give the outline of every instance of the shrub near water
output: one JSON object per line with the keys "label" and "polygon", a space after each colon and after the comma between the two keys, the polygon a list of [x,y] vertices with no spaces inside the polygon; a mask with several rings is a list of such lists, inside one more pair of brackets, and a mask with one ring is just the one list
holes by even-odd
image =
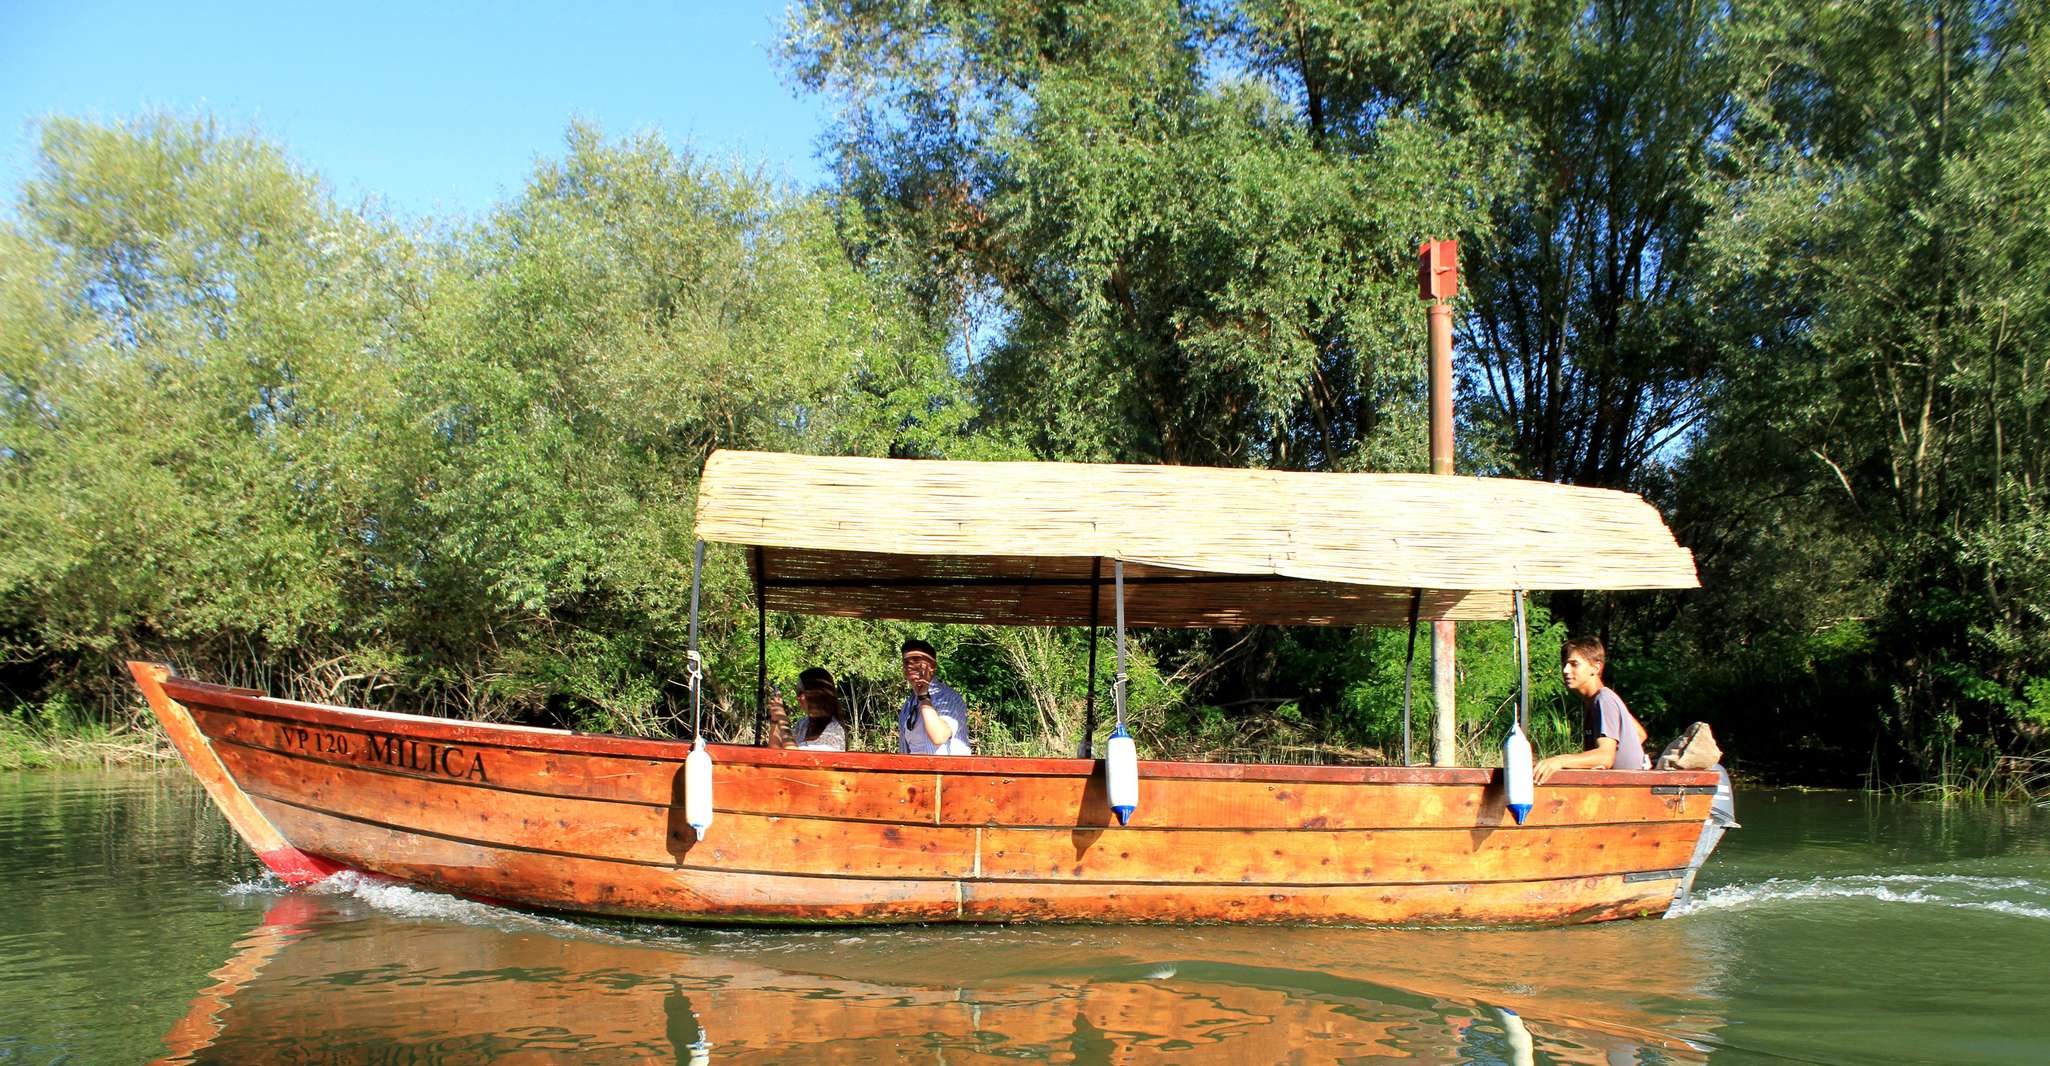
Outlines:
{"label": "shrub near water", "polygon": [[389,401],[395,327],[408,288],[405,246],[391,235],[327,203],[311,180],[262,143],[224,135],[211,125],[154,118],[118,130],[59,120],[45,127],[40,171],[25,184],[0,281],[0,458],[0,629],[13,661],[32,661],[63,689],[105,702],[123,654],[142,651],[256,682],[275,663],[295,682],[348,647],[346,633],[361,601],[364,543],[350,528],[363,519],[366,483]]}
{"label": "shrub near water", "polygon": [[[189,674],[311,698],[652,732],[679,701],[688,599],[693,485],[706,453],[719,445],[844,452],[936,452],[966,413],[931,331],[895,312],[845,260],[819,207],[746,175],[713,171],[650,140],[615,145],[576,128],[564,161],[541,165],[525,195],[482,225],[444,238],[407,233],[335,205],[315,182],[262,142],[203,123],[156,117],[114,129],[58,120],[44,129],[42,166],[25,187],[0,281],[0,635],[26,686],[80,693],[102,722],[130,703],[121,658],[163,658]],[[750,606],[735,553],[714,551],[706,602],[717,706],[752,702],[752,641],[735,640]]]}

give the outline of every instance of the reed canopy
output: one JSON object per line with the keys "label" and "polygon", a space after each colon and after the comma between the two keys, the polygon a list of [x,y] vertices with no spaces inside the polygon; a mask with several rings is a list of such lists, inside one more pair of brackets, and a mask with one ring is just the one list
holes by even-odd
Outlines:
{"label": "reed canopy", "polygon": [[1699,587],[1692,553],[1679,546],[1655,509],[1635,494],[1520,480],[1397,474],[1319,473],[1140,465],[902,460],[718,451],[707,461],[696,509],[699,540],[745,546],[765,608],[792,613],[1009,625],[1091,625],[1109,622],[1112,560],[1124,561],[1126,625],[1148,627],[1208,627],[1253,624],[1402,625],[1414,603],[1422,620],[1510,618],[1514,590],[1567,589],[1619,590]]}

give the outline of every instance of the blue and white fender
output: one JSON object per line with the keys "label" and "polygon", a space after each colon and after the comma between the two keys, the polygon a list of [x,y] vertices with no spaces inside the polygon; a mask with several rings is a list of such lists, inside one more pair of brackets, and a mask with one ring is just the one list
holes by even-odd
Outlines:
{"label": "blue and white fender", "polygon": [[1534,805],[1533,763],[1531,746],[1519,723],[1512,722],[1511,729],[1503,744],[1503,768],[1506,805],[1520,826]]}
{"label": "blue and white fender", "polygon": [[1109,738],[1106,755],[1106,764],[1110,805],[1122,826],[1127,824],[1138,803],[1138,779],[1136,767],[1136,752],[1134,742],[1120,724]]}

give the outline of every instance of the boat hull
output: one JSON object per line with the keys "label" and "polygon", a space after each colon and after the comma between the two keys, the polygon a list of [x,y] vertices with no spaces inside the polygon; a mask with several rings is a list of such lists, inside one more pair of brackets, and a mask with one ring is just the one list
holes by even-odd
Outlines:
{"label": "boat hull", "polygon": [[289,880],[313,880],[347,868],[480,898],[542,909],[705,922],[1015,922],[1565,923],[1662,914],[1673,901],[1710,811],[1714,773],[1568,771],[1542,790],[1522,826],[1508,814],[1492,770],[1140,763],[1140,808],[1122,828],[1108,805],[1101,762],[783,751],[713,744],[716,819],[701,838],[683,821],[682,771],[687,744],[394,714],[296,702],[169,676],[161,666],[133,664],[139,685],[211,796],[260,857]]}

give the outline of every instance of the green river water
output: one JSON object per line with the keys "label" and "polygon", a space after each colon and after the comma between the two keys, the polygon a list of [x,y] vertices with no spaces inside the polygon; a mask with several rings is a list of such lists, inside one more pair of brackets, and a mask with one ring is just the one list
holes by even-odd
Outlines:
{"label": "green river water", "polygon": [[0,1063],[918,1062],[1348,1062],[1393,1059],[1427,1063],[2050,1063],[2050,806],[1947,806],[1837,792],[1739,791],[1736,829],[1704,872],[1696,905],[1676,918],[1560,929],[1264,929],[1201,927],[862,928],[791,932],[675,927],[531,915],[349,877],[309,890],[287,890],[266,876],[183,772],[24,773],[0,779]]}

